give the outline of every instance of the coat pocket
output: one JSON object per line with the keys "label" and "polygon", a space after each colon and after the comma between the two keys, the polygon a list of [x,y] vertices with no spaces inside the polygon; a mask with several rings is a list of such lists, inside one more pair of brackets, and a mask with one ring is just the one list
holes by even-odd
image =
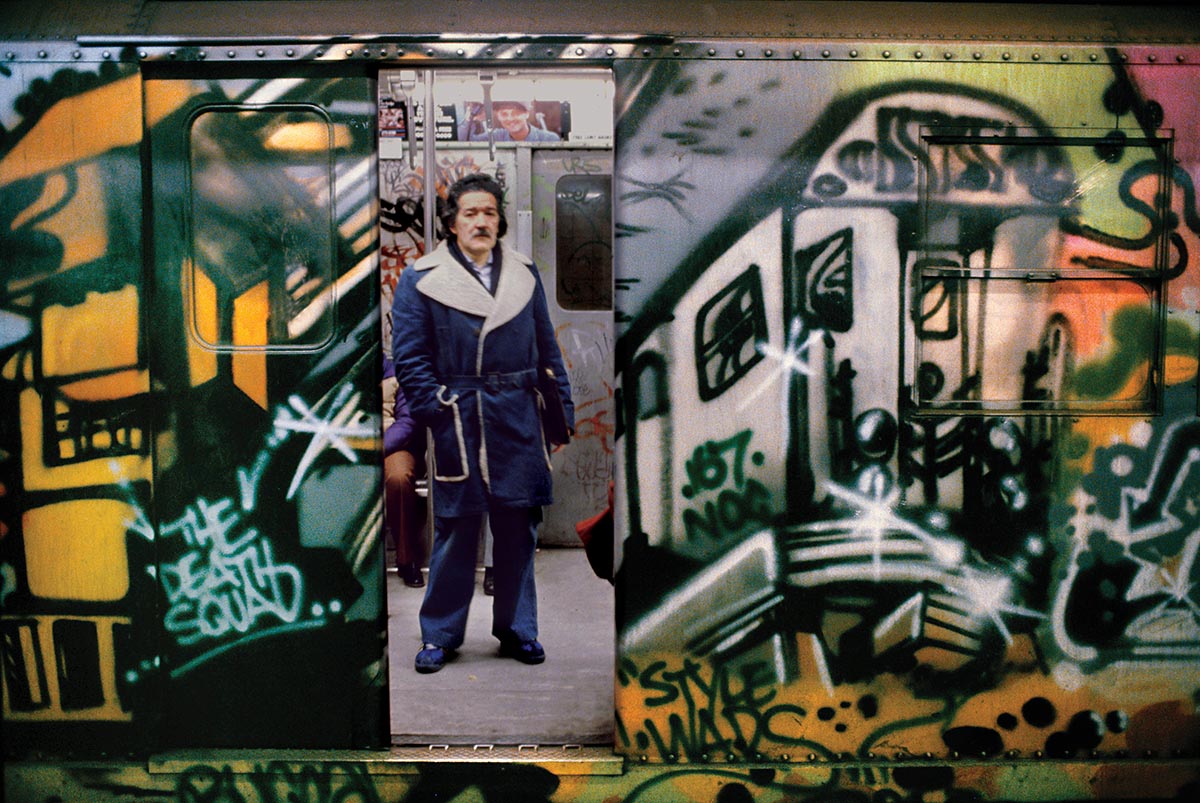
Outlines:
{"label": "coat pocket", "polygon": [[451,415],[442,415],[430,428],[430,440],[433,457],[432,475],[435,480],[442,482],[460,482],[466,480],[469,475],[464,429],[457,394],[450,395],[447,399],[447,387],[440,386],[437,393],[437,400]]}

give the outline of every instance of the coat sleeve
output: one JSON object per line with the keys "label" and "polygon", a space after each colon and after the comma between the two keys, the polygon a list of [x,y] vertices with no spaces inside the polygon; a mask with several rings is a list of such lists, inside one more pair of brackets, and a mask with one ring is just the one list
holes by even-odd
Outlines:
{"label": "coat sleeve", "polygon": [[396,374],[408,408],[416,425],[430,427],[447,409],[438,399],[439,392],[445,390],[438,379],[435,367],[436,346],[430,301],[415,288],[420,275],[410,266],[402,274],[395,290],[392,313],[392,351]]}
{"label": "coat sleeve", "polygon": [[549,315],[547,298],[536,266],[531,266],[536,282],[536,289],[533,301],[533,309],[539,359],[539,368],[549,367],[554,371],[566,414],[568,426],[573,433],[575,426],[574,407],[569,380]]}
{"label": "coat sleeve", "polygon": [[384,379],[385,413],[384,454],[388,455],[406,448],[411,444],[416,426],[407,406],[405,397],[394,376]]}

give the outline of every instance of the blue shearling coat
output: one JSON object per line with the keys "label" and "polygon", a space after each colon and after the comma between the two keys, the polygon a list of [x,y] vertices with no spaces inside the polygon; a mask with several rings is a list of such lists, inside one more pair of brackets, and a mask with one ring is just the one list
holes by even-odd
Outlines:
{"label": "blue shearling coat", "polygon": [[553,502],[549,448],[543,437],[534,372],[543,367],[553,368],[571,427],[574,419],[570,387],[550,321],[545,293],[535,266],[530,259],[503,245],[497,248],[499,274],[494,298],[444,243],[401,273],[393,303],[393,355],[396,372],[415,421],[428,429],[434,511],[437,516],[462,516],[487,512],[489,502],[508,507],[537,507]]}

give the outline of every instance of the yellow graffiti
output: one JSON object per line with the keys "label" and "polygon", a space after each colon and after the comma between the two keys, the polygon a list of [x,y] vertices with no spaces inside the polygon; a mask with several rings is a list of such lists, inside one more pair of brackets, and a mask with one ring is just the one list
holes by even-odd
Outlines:
{"label": "yellow graffiti", "polygon": [[[43,450],[44,435],[42,398],[36,390],[30,388],[21,392],[19,404],[19,419],[21,423],[23,481],[25,490],[58,490],[97,485],[110,485],[119,480],[137,481],[150,479],[151,467],[149,457],[142,455],[111,455],[59,466],[48,465]],[[141,375],[144,384],[144,371]]]}
{"label": "yellow graffiti", "polygon": [[[118,698],[115,673],[114,627],[131,625],[129,617],[97,616],[37,616],[33,617],[0,617],[9,630],[15,624],[18,634],[15,653],[6,656],[19,671],[0,673],[4,683],[3,714],[6,721],[132,721],[132,714],[122,709]],[[62,706],[62,680],[74,680],[71,673],[80,669],[59,663],[60,650],[54,639],[55,622],[64,621],[92,623],[95,627],[97,652],[94,657],[100,677],[87,680],[98,680],[102,696],[100,705],[76,708]],[[24,677],[27,686],[21,691],[31,704],[30,709],[14,710],[14,698],[18,691],[9,687],[19,675]]]}
{"label": "yellow graffiti", "polygon": [[188,263],[183,268],[184,276],[190,277],[190,288],[185,281],[183,291],[183,306],[190,316],[189,337],[187,341],[189,371],[192,385],[197,386],[215,377],[217,372],[216,353],[207,347],[218,342],[218,316],[215,284],[202,272],[195,269]]}
{"label": "yellow graffiti", "polygon": [[[260,347],[268,345],[268,323],[270,316],[269,284],[265,280],[234,299],[233,320],[234,347]],[[267,403],[266,371],[266,351],[262,348],[248,351],[242,350],[235,352],[233,363],[233,377],[236,385],[265,410]]]}
{"label": "yellow graffiti", "polygon": [[31,509],[22,514],[22,522],[29,589],[37,597],[86,601],[117,601],[128,593],[130,577],[126,546],[127,522],[133,518],[135,512],[123,501],[104,499],[79,499]]}
{"label": "yellow graffiti", "polygon": [[45,308],[42,317],[42,370],[47,377],[60,377],[132,367],[138,365],[138,291],[134,286],[128,285],[117,291],[106,293],[88,293],[84,302],[75,306],[51,305]]}

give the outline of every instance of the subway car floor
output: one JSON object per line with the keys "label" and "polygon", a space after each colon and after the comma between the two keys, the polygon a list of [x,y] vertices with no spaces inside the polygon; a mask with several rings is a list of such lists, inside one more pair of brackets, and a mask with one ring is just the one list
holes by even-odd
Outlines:
{"label": "subway car floor", "polygon": [[539,638],[548,656],[543,664],[530,666],[497,655],[498,642],[490,634],[491,600],[482,590],[483,569],[479,569],[464,645],[440,672],[422,675],[414,671],[413,659],[420,646],[418,613],[425,589],[404,587],[393,566],[387,572],[391,729],[395,745],[464,744],[524,745],[611,744],[613,739],[614,626],[612,585],[593,574],[582,549],[542,547],[535,558],[539,612]]}

